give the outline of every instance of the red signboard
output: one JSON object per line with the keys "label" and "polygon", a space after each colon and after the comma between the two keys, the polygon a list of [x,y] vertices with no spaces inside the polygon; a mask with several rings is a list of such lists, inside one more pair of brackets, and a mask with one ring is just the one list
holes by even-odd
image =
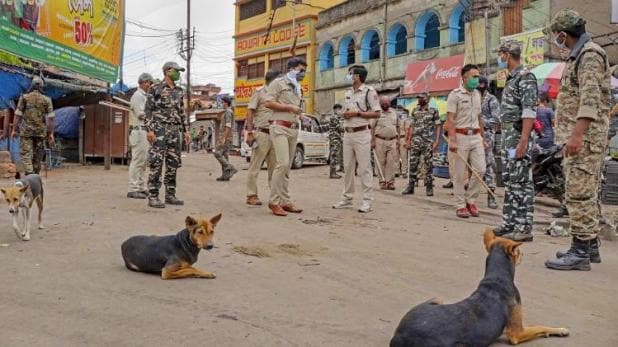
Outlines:
{"label": "red signboard", "polygon": [[460,71],[464,63],[465,55],[458,55],[449,57],[424,61],[415,63],[408,64],[405,83],[404,82],[403,94],[407,95],[425,92],[450,91],[459,87],[461,80]]}

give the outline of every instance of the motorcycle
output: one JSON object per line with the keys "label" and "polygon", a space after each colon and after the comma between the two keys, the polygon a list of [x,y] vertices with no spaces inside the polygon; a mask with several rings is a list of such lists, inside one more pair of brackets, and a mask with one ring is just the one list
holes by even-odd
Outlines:
{"label": "motorcycle", "polygon": [[565,180],[562,168],[563,151],[562,153],[563,146],[555,145],[547,149],[544,149],[538,146],[532,149],[532,169],[535,194],[543,194],[559,201],[563,204],[565,191]]}

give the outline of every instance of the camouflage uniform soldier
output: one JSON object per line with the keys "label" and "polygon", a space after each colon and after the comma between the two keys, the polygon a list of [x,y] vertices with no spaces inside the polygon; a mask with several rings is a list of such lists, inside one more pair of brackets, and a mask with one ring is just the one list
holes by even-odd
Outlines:
{"label": "camouflage uniform soldier", "polygon": [[436,109],[429,106],[429,97],[427,93],[423,93],[418,96],[418,105],[412,113],[410,126],[407,131],[406,136],[406,147],[410,149],[409,162],[409,181],[408,185],[402,194],[414,194],[414,189],[417,179],[417,175],[421,157],[422,156],[424,161],[425,175],[424,181],[426,189],[426,196],[433,196],[433,153],[437,148],[440,140],[441,128],[441,123],[438,111]]}
{"label": "camouflage uniform soldier", "polygon": [[531,165],[531,133],[536,116],[537,90],[536,77],[521,65],[521,45],[516,42],[505,42],[498,48],[499,60],[499,65],[509,69],[506,85],[503,92],[501,108],[501,125],[502,131],[501,156],[504,167],[502,175],[505,186],[505,194],[502,225],[494,230],[494,234],[518,241],[533,241],[533,236],[534,190]]}
{"label": "camouflage uniform soldier", "polygon": [[532,231],[534,212],[534,185],[532,179],[532,160],[530,152],[532,146],[531,133],[536,117],[537,88],[536,77],[521,65],[521,45],[517,42],[504,42],[498,49],[498,66],[508,68],[509,72],[502,96],[501,114],[502,140],[500,153],[504,167],[502,175],[505,186],[504,206],[502,208],[502,225],[494,230],[494,234],[518,241],[533,241]]}
{"label": "camouflage uniform soldier", "polygon": [[[19,99],[15,115],[14,123],[17,127],[20,123],[21,118],[24,118],[20,128],[20,154],[26,175],[34,173],[38,174],[41,169],[41,163],[43,159],[45,146],[44,142],[47,137],[50,144],[54,143],[55,114],[54,114],[51,100],[46,96],[42,92],[44,84],[40,77],[33,77],[32,83],[31,92],[23,95]],[[14,137],[16,133],[15,127],[10,136]],[[46,129],[46,117],[48,122]],[[49,135],[45,134],[48,130]]]}
{"label": "camouflage uniform soldier", "polygon": [[[176,197],[176,173],[180,163],[180,130],[185,134],[185,142],[189,143],[189,134],[182,119],[184,111],[183,102],[183,90],[174,83],[180,80],[180,72],[185,70],[174,62],[168,62],[163,65],[164,81],[154,85],[150,88],[145,108],[145,126],[148,132],[147,136],[148,140],[152,145],[149,152],[149,164],[150,172],[148,181],[149,197],[149,206],[155,208],[165,208],[165,203],[173,205],[181,205],[185,203]],[[161,186],[161,177],[162,169],[164,162],[166,167],[164,182],[166,190],[164,203],[159,200],[159,190]]]}
{"label": "camouflage uniform soldier", "polygon": [[342,145],[344,128],[343,130],[343,120],[341,114],[343,107],[339,104],[335,104],[333,108],[333,113],[330,118],[329,125],[329,141],[330,149],[329,154],[330,158],[330,179],[338,179],[342,177],[336,173],[338,168],[343,168],[343,149]]}
{"label": "camouflage uniform soldier", "polygon": [[[483,178],[488,187],[494,192],[496,186],[494,180],[494,170],[493,168],[495,164],[494,156],[495,140],[495,133],[500,121],[500,106],[497,98],[488,91],[489,83],[488,79],[482,76],[479,80],[479,85],[478,89],[481,93],[482,99],[481,107],[484,127],[484,138],[486,145],[485,155],[486,165],[486,170]],[[488,207],[494,209],[498,207],[495,198],[490,194],[488,194]]]}
{"label": "camouflage uniform soldier", "polygon": [[603,163],[609,125],[609,116],[611,99],[610,72],[607,54],[600,46],[593,42],[585,27],[586,21],[574,10],[562,10],[554,16],[549,28],[554,38],[554,44],[561,48],[567,48],[571,51],[562,77],[558,100],[556,127],[556,143],[565,145],[563,167],[565,178],[565,201],[569,213],[571,234],[573,235],[570,250],[556,253],[557,259],[545,261],[546,267],[559,270],[591,270],[590,263],[601,263],[598,238],[600,213],[597,203],[600,170]]}
{"label": "camouflage uniform soldier", "polygon": [[233,175],[237,173],[237,169],[229,163],[229,159],[228,155],[232,145],[231,142],[232,137],[231,134],[234,117],[231,108],[231,99],[225,96],[222,100],[225,110],[223,118],[217,122],[218,126],[217,135],[217,142],[214,155],[218,162],[220,163],[222,171],[222,176],[215,179],[218,181],[229,181]]}

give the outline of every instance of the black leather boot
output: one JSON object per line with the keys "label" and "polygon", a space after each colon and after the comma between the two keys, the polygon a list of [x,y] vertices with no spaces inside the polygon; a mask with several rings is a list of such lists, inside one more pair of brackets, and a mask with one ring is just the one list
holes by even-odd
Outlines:
{"label": "black leather boot", "polygon": [[166,195],[165,202],[166,203],[172,205],[177,205],[181,206],[184,205],[184,201],[178,199],[176,196],[172,195]]}
{"label": "black leather boot", "polygon": [[433,188],[433,182],[428,182],[426,185],[426,195],[428,196],[432,196],[434,195]]}
{"label": "black leather boot", "polygon": [[[488,204],[488,208],[493,209],[497,209],[498,207],[496,200],[494,196],[494,195],[488,193],[487,204]],[[495,191],[495,188],[491,188],[492,193],[496,192]]]}
{"label": "black leather boot", "polygon": [[164,203],[160,201],[158,196],[150,196],[148,199],[148,206],[154,208],[165,208],[165,203]]}
{"label": "black leather boot", "polygon": [[414,190],[415,184],[414,182],[409,182],[409,183],[402,193],[404,195],[412,195],[414,194]]}
{"label": "black leather boot", "polygon": [[332,167],[330,169],[330,174],[329,178],[332,179],[339,179],[342,177],[336,173],[336,168]]}
{"label": "black leather boot", "polygon": [[[599,250],[600,246],[600,241],[598,237],[593,240],[590,241],[590,262],[593,263],[601,263],[601,259]],[[575,250],[572,245],[567,251],[557,251],[556,256],[556,258],[562,258],[566,256],[567,254],[575,252]]]}
{"label": "black leather boot", "polygon": [[550,269],[559,270],[575,270],[590,271],[590,254],[592,241],[589,240],[585,241],[581,240],[574,236],[572,240],[571,251],[566,253],[565,256],[551,260],[545,261],[545,266]]}

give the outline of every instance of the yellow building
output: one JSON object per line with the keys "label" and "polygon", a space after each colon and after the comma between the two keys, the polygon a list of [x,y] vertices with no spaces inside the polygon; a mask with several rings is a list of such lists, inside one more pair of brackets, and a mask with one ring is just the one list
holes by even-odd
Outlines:
{"label": "yellow building", "polygon": [[236,5],[235,32],[235,121],[245,121],[248,101],[255,90],[264,84],[264,73],[273,67],[285,73],[287,61],[292,56],[291,47],[295,47],[294,54],[305,59],[308,64],[306,77],[301,84],[304,92],[306,112],[312,113],[314,109],[314,93],[315,73],[314,69],[317,49],[315,30],[318,12],[334,6],[346,0],[237,0]]}

